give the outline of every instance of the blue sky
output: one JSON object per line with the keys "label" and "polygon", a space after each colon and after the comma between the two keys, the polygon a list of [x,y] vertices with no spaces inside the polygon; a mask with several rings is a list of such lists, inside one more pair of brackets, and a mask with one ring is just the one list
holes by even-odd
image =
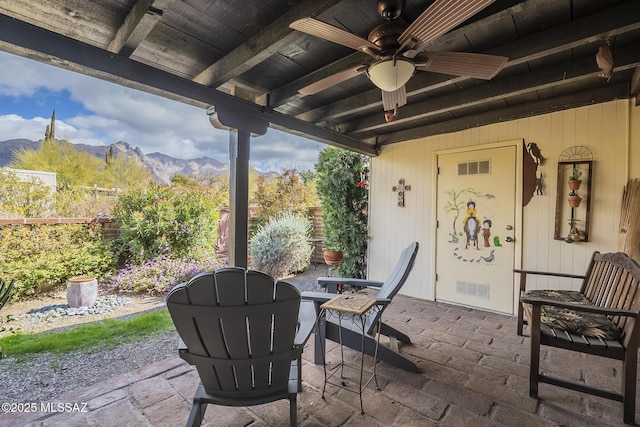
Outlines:
{"label": "blue sky", "polygon": [[[108,145],[120,141],[125,141],[147,153],[158,152],[178,158],[189,159],[206,156],[228,163],[228,133],[211,127],[205,110],[149,94],[3,52],[0,52],[0,141],[19,138],[24,138],[36,141],[42,139],[53,109],[56,113],[56,137],[66,139],[73,143],[83,143],[93,145]],[[272,170],[279,171],[284,167],[305,170],[313,169],[319,151],[325,148],[323,144],[270,128],[266,135],[251,140],[251,164],[262,171]]]}

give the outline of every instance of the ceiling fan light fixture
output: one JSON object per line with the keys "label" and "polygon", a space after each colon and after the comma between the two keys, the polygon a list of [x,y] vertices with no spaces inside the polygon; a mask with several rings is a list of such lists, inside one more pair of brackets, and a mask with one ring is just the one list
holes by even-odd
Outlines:
{"label": "ceiling fan light fixture", "polygon": [[405,85],[412,76],[415,70],[414,64],[408,60],[398,59],[386,59],[375,63],[370,66],[367,71],[367,75],[374,85],[384,91],[393,92]]}

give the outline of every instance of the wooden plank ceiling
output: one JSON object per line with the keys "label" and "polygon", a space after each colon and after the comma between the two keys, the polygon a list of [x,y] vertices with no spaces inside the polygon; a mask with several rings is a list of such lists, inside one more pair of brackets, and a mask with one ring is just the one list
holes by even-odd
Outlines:
{"label": "wooden plank ceiling", "polygon": [[[391,123],[385,122],[380,91],[362,74],[314,95],[300,95],[299,90],[326,77],[372,60],[368,55],[288,28],[292,21],[311,16],[366,39],[372,29],[385,21],[377,13],[375,0],[88,0],[14,0],[0,2],[0,50],[6,51],[203,107],[230,108],[252,117],[267,120],[273,127],[372,155],[377,154],[381,146],[423,136],[432,135],[635,95],[640,59],[640,0],[499,0],[454,29],[428,43],[424,50],[470,52],[507,56],[510,60],[498,75],[489,81],[418,71],[406,85],[408,101]],[[615,65],[610,79],[600,77],[595,54],[607,42],[610,46]],[[415,20],[433,1],[407,0],[401,18],[408,22]]]}

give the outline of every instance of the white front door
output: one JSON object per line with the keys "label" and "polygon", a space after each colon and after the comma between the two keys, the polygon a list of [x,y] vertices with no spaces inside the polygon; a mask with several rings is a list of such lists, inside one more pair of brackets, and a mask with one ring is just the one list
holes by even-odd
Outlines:
{"label": "white front door", "polygon": [[461,152],[437,154],[438,173],[437,184],[436,282],[435,293],[436,300],[445,301],[488,310],[512,314],[514,310],[514,273],[515,247],[516,179],[517,149],[515,145],[495,148],[476,148]]}

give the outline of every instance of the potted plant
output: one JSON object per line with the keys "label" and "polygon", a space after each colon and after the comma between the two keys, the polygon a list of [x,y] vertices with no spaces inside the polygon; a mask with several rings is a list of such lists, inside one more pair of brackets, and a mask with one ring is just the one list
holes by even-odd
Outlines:
{"label": "potted plant", "polygon": [[340,265],[342,263],[344,255],[342,251],[329,249],[325,249],[323,252],[323,257],[327,265],[334,266]]}
{"label": "potted plant", "polygon": [[574,208],[579,206],[581,201],[582,200],[580,196],[578,196],[574,189],[569,194],[568,200],[569,202],[570,207]]}
{"label": "potted plant", "polygon": [[582,180],[578,179],[581,177],[582,173],[574,166],[570,177],[568,182],[569,184],[569,188],[573,191],[579,189],[579,188],[581,184]]}
{"label": "potted plant", "polygon": [[[367,172],[366,165],[366,156],[335,147],[328,147],[320,153],[316,167],[317,175],[317,189],[323,209],[323,223],[324,245],[327,250],[327,257],[337,256],[337,259],[332,258],[326,263],[335,263],[329,265],[337,265],[336,269],[341,277],[364,278],[366,274],[365,258],[368,240],[367,223],[368,193],[367,185],[358,185],[363,181],[361,171]],[[341,252],[343,257],[340,264],[338,260],[341,255],[334,252]]]}

